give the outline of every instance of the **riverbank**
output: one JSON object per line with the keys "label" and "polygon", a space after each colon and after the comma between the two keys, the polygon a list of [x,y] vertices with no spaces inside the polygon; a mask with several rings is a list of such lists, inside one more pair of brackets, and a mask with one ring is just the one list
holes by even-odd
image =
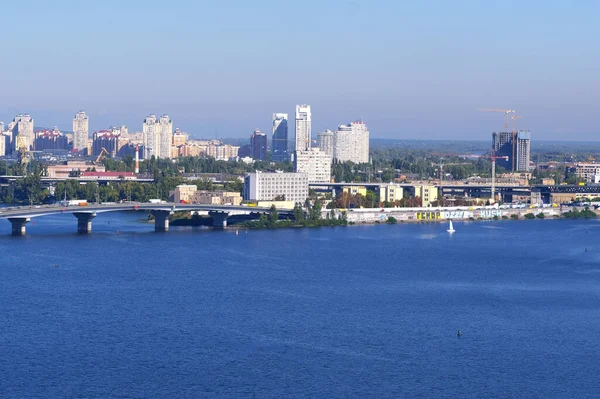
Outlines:
{"label": "riverbank", "polygon": [[[425,208],[401,209],[372,209],[338,210],[323,212],[321,219],[304,219],[299,222],[292,220],[270,220],[267,216],[257,220],[248,220],[229,223],[229,228],[264,229],[284,228],[323,227],[381,224],[430,223],[446,223],[450,220],[459,221],[485,221],[551,219],[592,219],[598,217],[597,213],[588,209],[568,208],[540,208],[500,209],[488,208],[464,210],[452,209],[433,210]],[[186,218],[180,215],[169,223],[173,226],[208,227],[212,226],[212,218],[195,215]]]}

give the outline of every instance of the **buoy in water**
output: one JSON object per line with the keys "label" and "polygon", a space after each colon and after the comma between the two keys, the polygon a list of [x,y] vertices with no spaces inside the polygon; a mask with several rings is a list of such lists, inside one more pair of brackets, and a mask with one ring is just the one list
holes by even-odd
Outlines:
{"label": "buoy in water", "polygon": [[462,334],[460,328],[457,332],[457,336],[460,337]]}

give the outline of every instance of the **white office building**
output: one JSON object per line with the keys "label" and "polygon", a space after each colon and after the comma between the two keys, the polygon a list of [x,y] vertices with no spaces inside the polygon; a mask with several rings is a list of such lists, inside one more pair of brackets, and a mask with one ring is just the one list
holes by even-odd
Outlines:
{"label": "white office building", "polygon": [[327,183],[331,181],[331,157],[326,153],[317,148],[309,148],[308,150],[300,151],[296,151],[295,166],[295,171],[299,173],[307,173],[309,183]]}
{"label": "white office building", "polygon": [[333,144],[333,157],[336,161],[340,162],[369,163],[369,132],[366,126],[363,122],[358,121],[347,125],[340,125],[334,135]]}
{"label": "white office building", "polygon": [[86,150],[88,146],[89,136],[89,122],[88,117],[84,111],[79,111],[74,117],[72,126],[73,132],[73,148],[78,151]]}
{"label": "white office building", "polygon": [[266,173],[258,171],[246,174],[244,181],[244,200],[253,201],[273,201],[275,198],[283,196],[285,200],[303,204],[308,197],[308,175],[305,173],[278,172]]}
{"label": "white office building", "polygon": [[310,105],[296,105],[295,124],[295,151],[300,151],[309,149],[311,146],[310,142],[311,140],[311,110]]}

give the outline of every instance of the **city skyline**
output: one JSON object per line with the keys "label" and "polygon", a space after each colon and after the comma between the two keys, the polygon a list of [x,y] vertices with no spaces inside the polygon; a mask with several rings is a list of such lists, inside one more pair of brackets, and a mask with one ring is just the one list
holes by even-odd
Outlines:
{"label": "city skyline", "polygon": [[[234,0],[226,13],[219,5],[185,1],[165,7],[157,1],[57,4],[31,0],[29,18],[20,18],[22,7],[16,2],[4,7],[5,30],[15,39],[5,43],[5,54],[29,54],[30,62],[4,63],[1,68],[4,79],[0,101],[0,117],[5,123],[18,113],[36,114],[36,125],[67,130],[77,109],[85,109],[90,119],[90,132],[111,125],[134,126],[148,112],[168,112],[180,129],[198,137],[244,137],[253,127],[269,133],[271,112],[291,113],[296,103],[312,104],[314,132],[334,127],[339,121],[364,119],[376,138],[407,138],[485,140],[491,131],[499,131],[503,125],[499,115],[481,114],[476,109],[488,107],[515,109],[526,118],[519,124],[542,140],[571,140],[575,134],[582,140],[596,140],[598,131],[595,120],[600,82],[594,66],[600,64],[600,56],[593,41],[600,31],[594,17],[600,12],[600,4],[588,1],[560,2],[446,3],[438,0],[427,4],[385,1],[369,2],[363,0],[322,2],[307,0],[301,10],[291,4],[268,1],[250,4]],[[160,15],[167,21],[175,21],[167,32],[147,30],[145,16]],[[339,29],[333,21],[361,21],[354,29]],[[164,55],[140,70],[139,64],[158,50]],[[99,31],[90,27],[108,22],[112,28]],[[41,59],[61,60],[37,67]],[[519,29],[496,29],[509,23]],[[48,20],[53,21],[53,30],[47,31]],[[512,3],[520,12],[510,12]],[[281,89],[273,92],[274,81]],[[295,52],[310,56],[294,57]],[[336,68],[325,66],[336,61]],[[275,47],[279,57],[272,56]]]}

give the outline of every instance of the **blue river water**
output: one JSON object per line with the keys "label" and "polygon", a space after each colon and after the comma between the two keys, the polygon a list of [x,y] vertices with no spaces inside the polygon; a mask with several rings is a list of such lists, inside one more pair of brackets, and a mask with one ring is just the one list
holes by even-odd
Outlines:
{"label": "blue river water", "polygon": [[455,222],[456,234],[449,235],[444,224],[415,224],[251,231],[215,231],[178,227],[167,233],[153,233],[153,225],[142,220],[145,214],[99,214],[90,236],[77,236],[75,218],[68,215],[48,216],[28,225],[27,237],[10,237],[10,223],[0,220],[0,397],[15,398],[211,398],[215,397],[410,398],[522,397],[527,398],[600,398],[600,249],[598,245],[599,221],[552,221]]}

